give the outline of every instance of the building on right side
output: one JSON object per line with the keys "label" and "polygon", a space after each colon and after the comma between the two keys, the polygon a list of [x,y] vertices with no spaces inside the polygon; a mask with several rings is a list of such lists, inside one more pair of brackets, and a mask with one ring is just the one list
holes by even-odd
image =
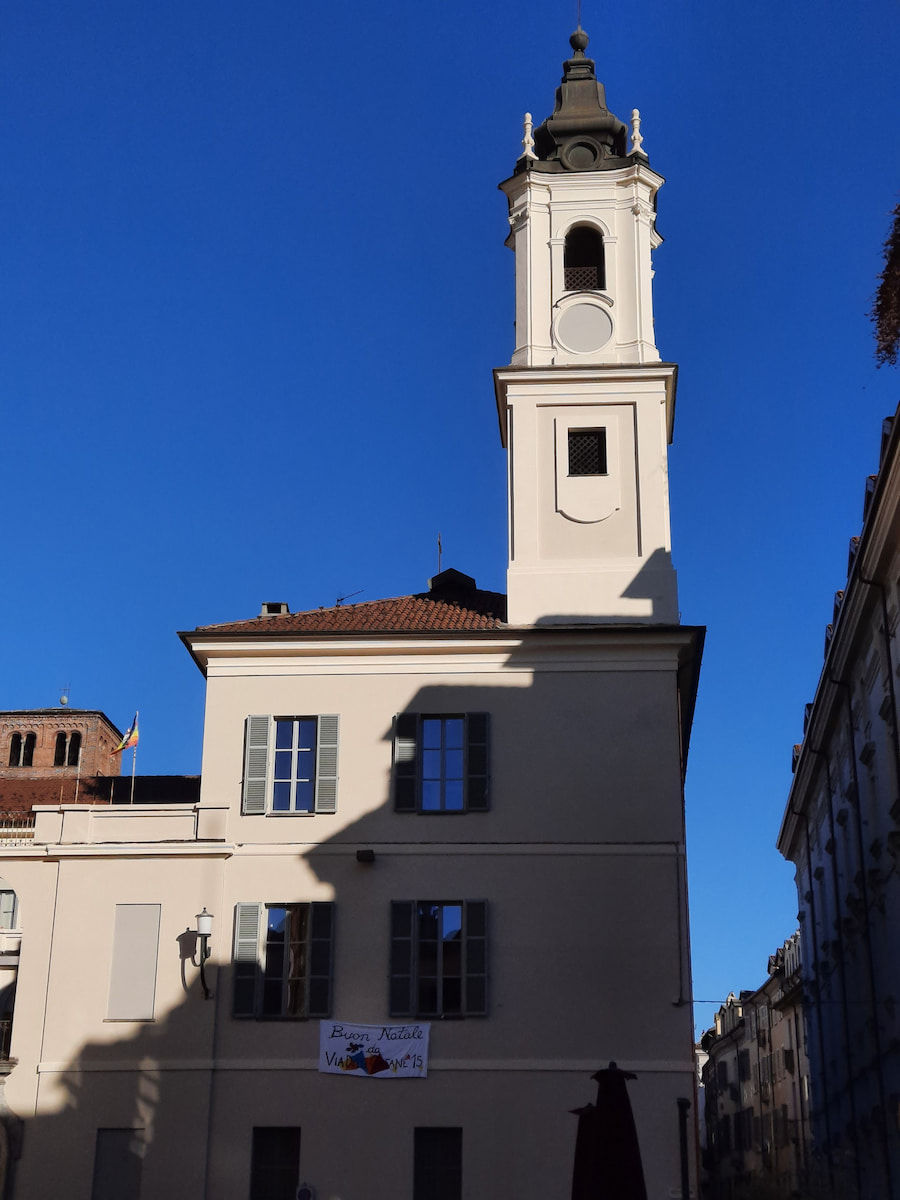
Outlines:
{"label": "building on right side", "polygon": [[851,539],[847,583],[836,595],[833,622],[826,631],[824,663],[813,703],[806,706],[803,742],[794,748],[794,775],[777,844],[781,854],[795,865],[804,969],[814,1162],[828,1195],[864,1200],[897,1200],[900,1194],[900,728],[897,706],[900,600],[900,421],[896,416],[884,421],[878,473],[867,479],[861,536]]}

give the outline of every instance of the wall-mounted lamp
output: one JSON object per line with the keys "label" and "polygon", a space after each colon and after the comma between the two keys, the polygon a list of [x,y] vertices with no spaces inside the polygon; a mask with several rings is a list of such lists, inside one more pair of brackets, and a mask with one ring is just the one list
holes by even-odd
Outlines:
{"label": "wall-mounted lamp", "polygon": [[370,848],[356,850],[356,859],[358,863],[370,864],[375,862],[375,852]]}
{"label": "wall-mounted lamp", "polygon": [[209,914],[205,906],[202,912],[196,915],[197,927],[196,932],[200,942],[199,955],[200,980],[204,994],[204,998],[208,1000],[211,996],[205,977],[205,963],[211,955],[209,947],[209,941],[212,931],[213,914]]}

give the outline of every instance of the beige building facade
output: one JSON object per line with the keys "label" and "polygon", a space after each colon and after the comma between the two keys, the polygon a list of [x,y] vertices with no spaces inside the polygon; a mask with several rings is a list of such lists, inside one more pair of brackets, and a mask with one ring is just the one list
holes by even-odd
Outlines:
{"label": "beige building facade", "polygon": [[[704,631],[678,624],[664,473],[675,373],[647,349],[653,195],[660,182],[607,108],[579,31],[553,116],[537,130],[508,187],[515,225],[549,179],[553,227],[564,272],[559,296],[576,315],[559,327],[516,247],[517,292],[531,288],[529,310],[547,345],[577,341],[579,364],[523,361],[497,372],[497,396],[510,458],[510,603],[454,569],[440,573],[421,594],[303,613],[266,603],[259,617],[181,634],[207,685],[200,803],[41,806],[29,846],[0,846],[0,872],[15,897],[16,1000],[6,1102],[24,1125],[6,1117],[15,1200],[70,1194],[101,1200],[294,1200],[302,1183],[319,1200],[535,1200],[570,1194],[576,1126],[571,1110],[593,1098],[592,1073],[612,1060],[637,1077],[629,1086],[650,1200],[687,1196],[697,1184],[693,1137],[684,1137],[679,1114],[695,1102],[683,798],[683,782]],[[627,244],[625,206],[599,219],[607,200],[643,196],[631,218],[641,255],[621,255],[609,289],[603,267]],[[643,298],[634,318],[627,317],[628,291]]]}

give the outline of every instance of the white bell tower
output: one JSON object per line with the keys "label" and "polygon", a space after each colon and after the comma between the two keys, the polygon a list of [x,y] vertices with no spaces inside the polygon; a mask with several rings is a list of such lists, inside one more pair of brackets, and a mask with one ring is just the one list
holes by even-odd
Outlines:
{"label": "white bell tower", "polygon": [[626,126],[606,108],[605,91],[585,53],[588,37],[579,28],[570,39],[574,56],[566,62],[553,115],[532,133],[526,116],[525,150],[512,177],[500,185],[509,201],[511,231],[507,244],[515,251],[516,343],[510,366],[494,373],[503,442],[509,457],[509,620],[511,624],[626,623],[677,624],[676,574],[671,564],[666,449],[671,440],[677,367],[660,361],[653,327],[651,253],[662,241],[655,228],[656,194],[664,180],[650,168],[634,112],[632,151],[626,149]]}

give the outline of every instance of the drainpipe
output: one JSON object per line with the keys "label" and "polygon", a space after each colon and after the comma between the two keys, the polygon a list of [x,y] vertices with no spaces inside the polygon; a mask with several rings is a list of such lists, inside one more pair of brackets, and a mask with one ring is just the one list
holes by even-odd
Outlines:
{"label": "drainpipe", "polygon": [[[844,689],[847,709],[847,724],[850,742],[850,759],[855,800],[851,807],[854,812],[858,847],[860,882],[865,915],[863,933],[870,999],[869,1014],[873,1031],[880,1115],[878,1125],[885,1168],[885,1175],[890,1195],[894,1195],[887,1123],[886,1095],[883,1056],[878,1012],[876,975],[869,922],[870,902],[866,868],[861,811],[861,799],[853,725],[852,700],[850,685],[829,675],[830,682]],[[893,697],[893,681],[891,672],[891,693]]]}
{"label": "drainpipe", "polygon": [[[827,1100],[829,1094],[828,1079],[828,1070],[825,1049],[821,989],[818,979],[819,973],[819,959],[817,937],[818,926],[812,865],[811,844],[808,819],[805,813],[792,809],[791,814],[803,821],[808,877],[809,909],[813,933],[807,939],[812,951],[812,969],[816,982],[815,1006],[817,1011],[816,1024],[820,1068],[824,1101],[823,1109],[826,1143],[830,1148],[831,1142],[831,1125],[830,1110]],[[834,1191],[834,1182],[832,1158],[829,1151],[826,1162],[829,1174],[829,1188]]]}
{"label": "drainpipe", "polygon": [[691,1101],[686,1098],[679,1098],[677,1102],[678,1108],[681,1181],[681,1200],[690,1200],[690,1186],[687,1125],[688,1119],[688,1112],[691,1106]]}
{"label": "drainpipe", "polygon": [[[847,1076],[847,1089],[853,1134],[854,1166],[858,1194],[862,1193],[862,1181],[858,1139],[858,1130],[854,1081],[846,971],[846,959],[843,930],[840,915],[842,911],[839,885],[833,799],[833,784],[829,758],[822,750],[818,750],[810,744],[809,751],[824,760],[827,787],[829,835],[832,846],[831,859],[831,873],[837,935],[840,953],[839,976],[844,1035],[844,1054]],[[855,763],[855,750],[851,739],[851,762]]]}

